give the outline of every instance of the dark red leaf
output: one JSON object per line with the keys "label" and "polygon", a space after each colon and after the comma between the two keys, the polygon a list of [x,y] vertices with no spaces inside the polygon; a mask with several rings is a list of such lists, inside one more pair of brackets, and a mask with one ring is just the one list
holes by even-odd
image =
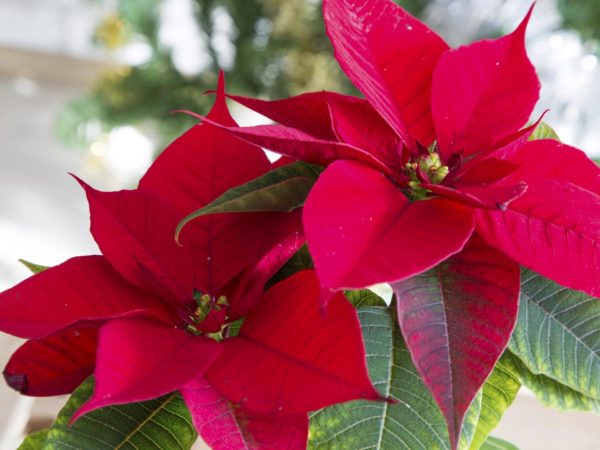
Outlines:
{"label": "dark red leaf", "polygon": [[397,298],[398,321],[414,363],[445,417],[448,426],[452,448],[456,449],[465,413],[507,345],[516,321],[520,286],[520,270],[518,265],[497,251],[489,247],[478,237],[474,235],[462,252],[448,259],[430,271],[401,282],[392,285]]}

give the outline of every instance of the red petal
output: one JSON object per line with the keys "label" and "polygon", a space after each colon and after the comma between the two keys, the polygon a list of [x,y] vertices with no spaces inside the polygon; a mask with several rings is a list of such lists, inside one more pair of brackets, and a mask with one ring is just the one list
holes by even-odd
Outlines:
{"label": "red petal", "polygon": [[482,208],[506,210],[508,204],[522,195],[527,189],[527,184],[523,182],[509,185],[493,184],[486,186],[474,186],[458,188],[454,189],[446,186],[425,183],[421,186],[440,196],[455,200],[470,206]]}
{"label": "red petal", "polygon": [[12,288],[0,294],[0,330],[23,338],[42,338],[70,325],[82,321],[93,321],[133,315],[148,315],[170,321],[171,311],[159,298],[138,289],[123,279],[102,256],[85,256],[71,259],[57,266],[46,270],[25,280]]}
{"label": "red petal", "polygon": [[192,298],[193,290],[192,256],[188,248],[177,245],[174,238],[174,231],[181,217],[157,195],[139,190],[124,190],[116,192],[105,192],[97,191],[78,179],[86,193],[90,207],[91,231],[103,254],[118,272],[132,283],[166,299],[182,303]]}
{"label": "red petal", "polygon": [[464,416],[472,401],[488,376],[507,345],[516,322],[520,284],[520,271],[518,265],[474,236],[462,252],[450,258],[431,271],[393,285],[397,298],[398,321],[403,335],[418,370],[444,415],[449,429],[452,448],[456,448]]}
{"label": "red petal", "polygon": [[279,215],[278,220],[279,226],[274,230],[270,237],[273,246],[256,265],[252,265],[247,268],[233,288],[233,294],[231,294],[229,315],[231,320],[235,320],[248,314],[255,306],[259,300],[265,285],[269,280],[305,242],[302,228],[301,215],[301,208],[285,215]]}
{"label": "red petal", "polygon": [[335,56],[343,70],[374,107],[408,145],[415,139],[427,146],[433,142],[433,128],[430,109],[430,92],[432,72],[439,58],[448,48],[441,38],[426,26],[389,0],[367,0],[360,2],[352,0],[324,0],[323,8],[327,32],[335,50]]}
{"label": "red petal", "polygon": [[184,245],[191,245],[195,259],[195,288],[202,292],[217,295],[221,295],[227,284],[231,282],[247,268],[255,265],[275,246],[282,242],[290,226],[289,221],[296,221],[295,230],[299,225],[297,215],[292,215],[285,213],[240,213],[238,214],[219,214],[199,217],[189,224],[183,232],[188,234],[189,241],[184,241]]}
{"label": "red petal", "polygon": [[524,180],[529,182],[549,180],[569,182],[600,195],[600,167],[582,151],[554,140],[545,139],[528,142],[517,151],[510,155],[509,160],[519,168],[511,174],[511,180]]}
{"label": "red petal", "polygon": [[524,39],[527,23],[531,14],[531,8],[524,20],[513,33],[497,40],[482,41],[447,52],[440,60],[433,74],[432,93],[432,111],[439,145],[446,158],[454,152],[463,151],[465,156],[487,149],[504,137],[518,130],[529,118],[533,108],[539,97],[540,84],[535,71],[526,54]]}
{"label": "red petal", "polygon": [[529,138],[541,121],[543,114],[537,122],[511,135],[504,139],[494,148],[484,150],[466,161],[462,166],[459,171],[454,182],[458,186],[462,186],[483,185],[499,181],[505,178],[517,169],[518,166],[510,161],[513,155],[522,147],[526,144]]}
{"label": "red petal", "polygon": [[328,95],[347,97],[340,94],[326,92],[310,92],[288,98],[270,101],[234,95],[229,95],[230,98],[252,110],[259,113],[284,126],[295,128],[322,140],[336,141],[336,135],[333,129],[327,98]]}
{"label": "red petal", "polygon": [[402,167],[399,152],[400,141],[397,136],[381,116],[373,109],[371,105],[363,100],[351,97],[329,94],[327,98],[335,131],[341,140],[358,148],[363,149],[388,166],[398,170]]}
{"label": "red petal", "polygon": [[[149,169],[138,185],[140,189],[151,191],[163,196],[169,204],[176,208],[182,217],[206,205],[232,187],[242,184],[263,174],[271,167],[265,153],[258,147],[239,140],[229,134],[209,125],[197,125],[187,131],[166,148]],[[229,113],[225,100],[224,79],[221,72],[215,103],[208,116],[211,121],[227,126],[237,126]]]}
{"label": "red petal", "polygon": [[22,345],[12,356],[4,371],[4,376],[8,385],[25,395],[36,396],[51,396],[67,394],[71,392],[83,382],[94,371],[97,340],[97,327],[78,327],[65,330],[57,334],[37,340],[31,340]]}
{"label": "red petal", "polygon": [[225,350],[205,375],[208,381],[232,402],[239,403],[246,409],[253,412],[291,415],[302,414],[331,404],[360,398],[376,400],[381,398],[370,383],[366,367],[364,347],[356,311],[340,292],[330,300],[327,318],[322,315],[318,302],[320,287],[313,271],[303,271],[275,285],[263,296],[258,306],[251,315],[247,317],[237,337],[225,341]]}
{"label": "red petal", "polygon": [[195,427],[205,443],[215,450],[243,450],[254,449],[258,450],[275,449],[305,450],[308,436],[308,419],[307,415],[287,416],[264,415],[248,413],[236,405],[232,405],[207,382],[203,378],[199,378],[180,390],[192,416]]}
{"label": "red petal", "polygon": [[95,386],[93,395],[72,417],[71,422],[93,410],[110,405],[137,402],[152,399],[175,391],[201,375],[210,365],[222,350],[222,346],[213,340],[200,336],[195,336],[177,328],[149,320],[114,320],[109,322],[100,329],[95,374]]}
{"label": "red petal", "polygon": [[202,121],[226,131],[248,142],[261,146],[278,153],[311,163],[325,166],[338,159],[347,159],[365,162],[385,172],[389,172],[389,168],[374,156],[364,150],[342,142],[328,141],[314,137],[297,129],[280,125],[262,125],[250,127],[228,127],[220,125],[206,117],[192,113],[189,113]]}
{"label": "red petal", "polygon": [[237,124],[229,112],[226,101],[227,96],[225,92],[225,80],[224,73],[221,69],[219,73],[215,102],[208,116],[213,120],[214,120],[225,125],[236,126]]}
{"label": "red petal", "polygon": [[328,141],[341,141],[367,151],[380,160],[391,166],[397,165],[398,161],[397,149],[398,145],[398,137],[385,121],[373,108],[369,103],[362,99],[332,92],[323,91],[303,94],[298,96],[280,100],[268,101],[238,96],[229,96],[233,99],[253,110],[258,112],[287,127],[295,128],[316,138]]}
{"label": "red petal", "polygon": [[542,181],[530,184],[527,193],[509,205],[507,212],[484,210],[476,210],[476,227],[488,244],[500,250],[516,261],[567,287],[582,290],[594,296],[600,295],[600,273],[597,269],[600,258],[600,228],[597,221],[600,216],[600,197],[574,185],[557,181]]}
{"label": "red petal", "polygon": [[402,192],[379,172],[363,165],[348,161],[340,161],[333,164],[322,174],[310,193],[304,208],[304,226],[310,251],[323,286],[330,289],[359,288],[380,282],[396,281],[431,268],[449,256],[461,250],[473,230],[473,224],[470,209],[458,203],[443,199],[433,199],[410,204]]}
{"label": "red petal", "polygon": [[[211,202],[225,191],[264,174],[271,166],[260,148],[237,139],[229,133],[209,124],[204,124],[190,129],[163,152],[140,182],[139,190],[152,192],[162,196],[165,202],[175,207],[179,214],[179,219]],[[272,244],[268,237],[277,226],[276,216],[266,214],[222,214],[197,218],[184,229],[180,240],[194,255],[194,287],[204,293],[218,294],[220,289],[249,265],[256,263]],[[174,230],[164,238],[171,239],[174,234]]]}

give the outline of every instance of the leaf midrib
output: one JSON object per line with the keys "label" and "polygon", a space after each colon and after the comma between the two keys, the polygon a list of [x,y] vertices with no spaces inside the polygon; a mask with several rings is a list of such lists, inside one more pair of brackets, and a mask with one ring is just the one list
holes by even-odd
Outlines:
{"label": "leaf midrib", "polygon": [[130,442],[134,435],[135,435],[161,411],[165,408],[167,404],[173,400],[177,394],[173,393],[163,399],[160,405],[149,415],[143,420],[131,431],[126,435],[118,446],[115,447],[115,450],[120,450],[123,448],[124,444]]}

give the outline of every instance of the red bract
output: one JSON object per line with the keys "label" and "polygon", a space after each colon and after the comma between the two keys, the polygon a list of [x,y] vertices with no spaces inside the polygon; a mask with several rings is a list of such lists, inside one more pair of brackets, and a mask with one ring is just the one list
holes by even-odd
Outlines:
{"label": "red bract", "polygon": [[[364,96],[365,100],[326,92],[313,93],[271,102],[233,96],[235,100],[275,120],[280,124],[247,128],[220,127],[245,140],[297,159],[328,166],[310,193],[304,206],[303,221],[308,244],[323,290],[323,302],[335,291],[383,282],[391,282],[397,293],[399,318],[415,364],[446,417],[453,446],[457,445],[459,432],[466,409],[507,344],[515,322],[520,263],[564,285],[596,295],[600,294],[600,273],[595,268],[600,257],[600,203],[599,168],[579,151],[551,140],[527,142],[536,125],[523,129],[539,96],[539,81],[525,51],[524,37],[531,10],[513,34],[450,50],[440,37],[389,0],[323,0],[325,24],[340,66]],[[473,341],[469,361],[465,360],[464,340],[476,335],[484,337]],[[435,268],[424,275],[429,283],[421,286],[411,278]],[[477,266],[487,269],[479,275],[470,269]]]}
{"label": "red bract", "polygon": [[[141,181],[138,189],[100,193],[79,180],[87,195],[91,217],[91,231],[104,255],[78,257],[45,271],[0,294],[0,330],[29,339],[13,356],[4,372],[8,384],[25,394],[42,396],[68,393],[93,372],[96,386],[91,399],[77,411],[72,420],[103,406],[149,400],[180,389],[199,431],[215,449],[280,448],[304,448],[308,427],[307,411],[358,398],[381,399],[368,379],[358,316],[340,292],[330,301],[336,315],[322,317],[318,301],[320,285],[313,271],[304,271],[279,283],[263,294],[265,283],[303,243],[300,212],[209,216],[194,221],[181,236],[181,247],[174,242],[177,221],[221,195],[226,190],[265,173],[272,167],[260,148],[238,140],[208,123],[193,127],[165,150]],[[216,103],[208,117],[220,124],[235,125],[227,111],[221,81]],[[204,423],[217,420],[224,430],[238,432],[224,440]],[[237,336],[228,337],[232,321],[247,316]]]}

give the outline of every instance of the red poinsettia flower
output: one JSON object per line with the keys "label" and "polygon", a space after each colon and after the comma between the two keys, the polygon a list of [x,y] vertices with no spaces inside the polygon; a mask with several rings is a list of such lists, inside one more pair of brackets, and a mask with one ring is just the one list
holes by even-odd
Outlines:
{"label": "red poinsettia flower", "polygon": [[[519,265],[525,265],[562,284],[597,296],[600,292],[600,272],[595,269],[600,258],[600,170],[581,151],[552,140],[527,141],[535,126],[522,129],[539,97],[539,81],[525,50],[524,36],[531,10],[512,34],[451,50],[439,36],[389,0],[325,0],[323,6],[326,28],[340,66],[366,99],[361,99],[328,92],[309,93],[283,100],[265,101],[236,96],[231,97],[280,124],[245,128],[221,127],[240,138],[291,157],[327,166],[307,198],[302,217],[308,245],[326,295],[344,288],[357,288],[380,282],[391,282],[398,298],[399,323],[417,367],[445,415],[453,444],[457,442],[464,413],[508,342],[516,319],[519,285]],[[439,279],[431,280],[428,270],[434,267]]]}
{"label": "red poinsettia flower", "polygon": [[[165,150],[134,190],[98,192],[81,181],[90,203],[91,231],[104,256],[77,257],[39,273],[0,295],[0,330],[29,339],[12,357],[4,372],[7,383],[24,394],[42,396],[69,393],[93,372],[96,386],[91,399],[78,410],[73,419],[103,406],[148,400],[179,390],[188,404],[198,431],[213,448],[305,448],[308,428],[307,411],[356,398],[381,399],[368,379],[363,342],[356,312],[340,292],[332,301],[333,315],[322,317],[318,302],[320,285],[313,271],[300,272],[262,293],[265,283],[302,244],[299,213],[285,213],[211,216],[194,221],[181,236],[181,247],[173,241],[176,225],[185,215],[209,203],[226,190],[265,173],[272,167],[260,148],[242,142],[208,124],[194,126]],[[209,116],[220,124],[235,125],[226,108],[222,78],[216,103]],[[246,317],[237,336],[227,337],[231,321]]]}

